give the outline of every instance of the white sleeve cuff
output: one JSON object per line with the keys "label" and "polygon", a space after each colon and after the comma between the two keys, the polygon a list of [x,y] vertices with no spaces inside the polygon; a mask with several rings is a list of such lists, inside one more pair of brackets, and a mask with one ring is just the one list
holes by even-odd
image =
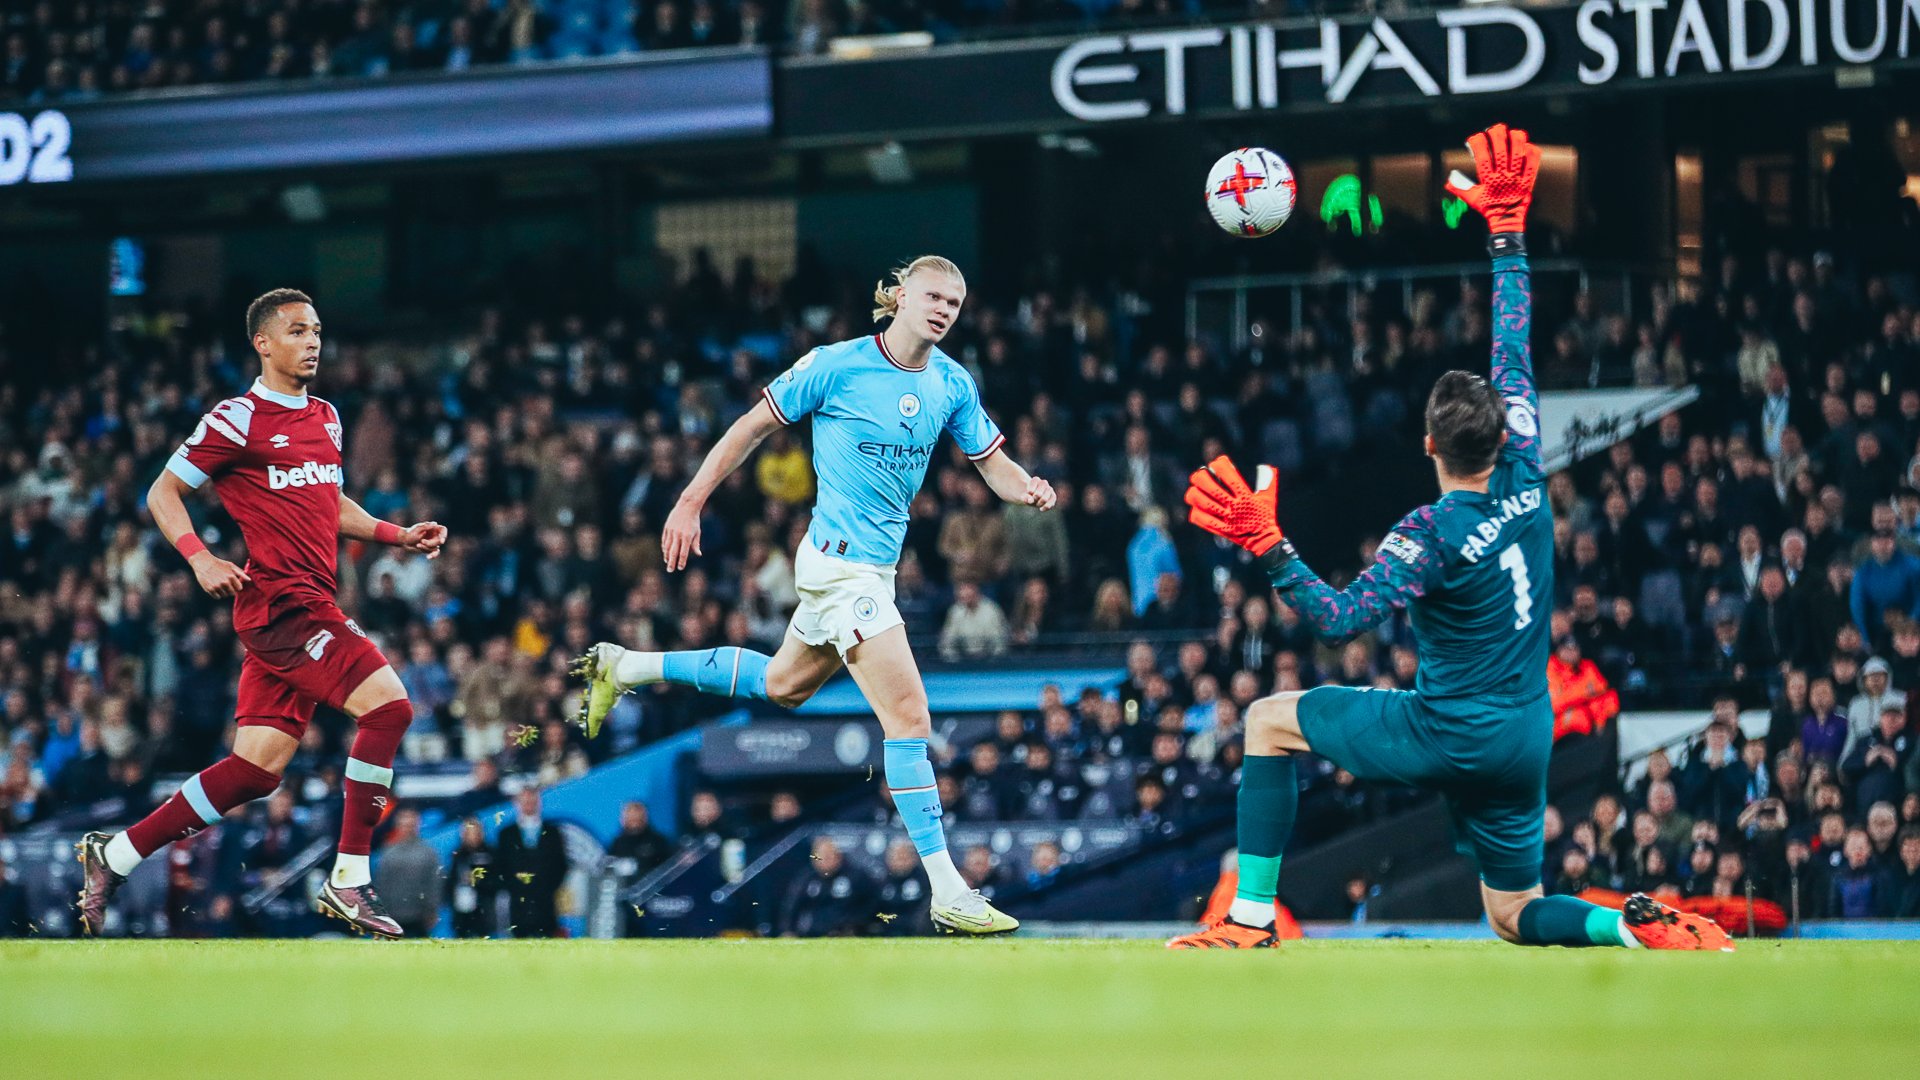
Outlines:
{"label": "white sleeve cuff", "polygon": [[184,454],[177,452],[168,460],[167,470],[181,479],[190,487],[197,490],[207,483],[209,476],[188,460]]}

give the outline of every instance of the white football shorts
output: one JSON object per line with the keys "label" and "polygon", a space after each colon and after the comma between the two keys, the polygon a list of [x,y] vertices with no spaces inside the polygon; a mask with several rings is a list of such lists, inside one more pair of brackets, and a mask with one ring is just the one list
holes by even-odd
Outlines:
{"label": "white football shorts", "polygon": [[896,569],[892,567],[849,561],[825,554],[806,543],[797,551],[794,563],[795,585],[800,601],[791,619],[789,633],[811,646],[832,643],[843,658],[857,644],[904,623],[894,601]]}

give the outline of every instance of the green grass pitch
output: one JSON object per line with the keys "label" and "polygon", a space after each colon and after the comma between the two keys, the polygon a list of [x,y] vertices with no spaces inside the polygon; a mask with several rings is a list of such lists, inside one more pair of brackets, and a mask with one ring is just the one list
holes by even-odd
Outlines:
{"label": "green grass pitch", "polygon": [[73,1078],[365,1077],[387,1080],[604,1077],[1115,1077],[1344,1077],[1594,1078],[1888,1076],[1904,1073],[1920,1048],[1913,993],[1920,984],[1920,944],[1795,942],[1746,944],[1737,955],[1511,948],[1497,943],[1311,942],[1263,953],[1170,953],[1149,942],[942,939],[905,941],[499,942],[33,942],[0,944],[0,1072],[10,1080]]}

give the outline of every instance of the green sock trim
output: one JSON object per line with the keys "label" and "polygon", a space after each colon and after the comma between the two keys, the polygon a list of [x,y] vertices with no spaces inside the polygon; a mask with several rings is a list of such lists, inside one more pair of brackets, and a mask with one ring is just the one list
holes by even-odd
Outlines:
{"label": "green sock trim", "polygon": [[1622,939],[1623,927],[1621,913],[1610,908],[1596,907],[1586,914],[1585,930],[1590,940],[1596,945],[1620,947],[1626,947],[1627,942]]}
{"label": "green sock trim", "polygon": [[1274,903],[1277,893],[1277,881],[1282,859],[1278,856],[1266,857],[1242,853],[1237,856],[1238,870],[1238,881],[1235,895],[1237,899],[1269,904]]}
{"label": "green sock trim", "polygon": [[1531,900],[1519,913],[1517,927],[1521,943],[1531,945],[1555,945],[1575,948],[1593,946],[1626,946],[1621,936],[1621,914],[1616,910],[1597,906],[1570,896],[1556,895]]}

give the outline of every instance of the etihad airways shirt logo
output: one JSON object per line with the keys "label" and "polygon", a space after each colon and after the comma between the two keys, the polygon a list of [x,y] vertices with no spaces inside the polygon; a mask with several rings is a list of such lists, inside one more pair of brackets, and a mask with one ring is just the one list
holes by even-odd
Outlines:
{"label": "etihad airways shirt logo", "polygon": [[937,444],[924,445],[898,444],[869,440],[856,444],[857,451],[883,470],[894,471],[924,470]]}

